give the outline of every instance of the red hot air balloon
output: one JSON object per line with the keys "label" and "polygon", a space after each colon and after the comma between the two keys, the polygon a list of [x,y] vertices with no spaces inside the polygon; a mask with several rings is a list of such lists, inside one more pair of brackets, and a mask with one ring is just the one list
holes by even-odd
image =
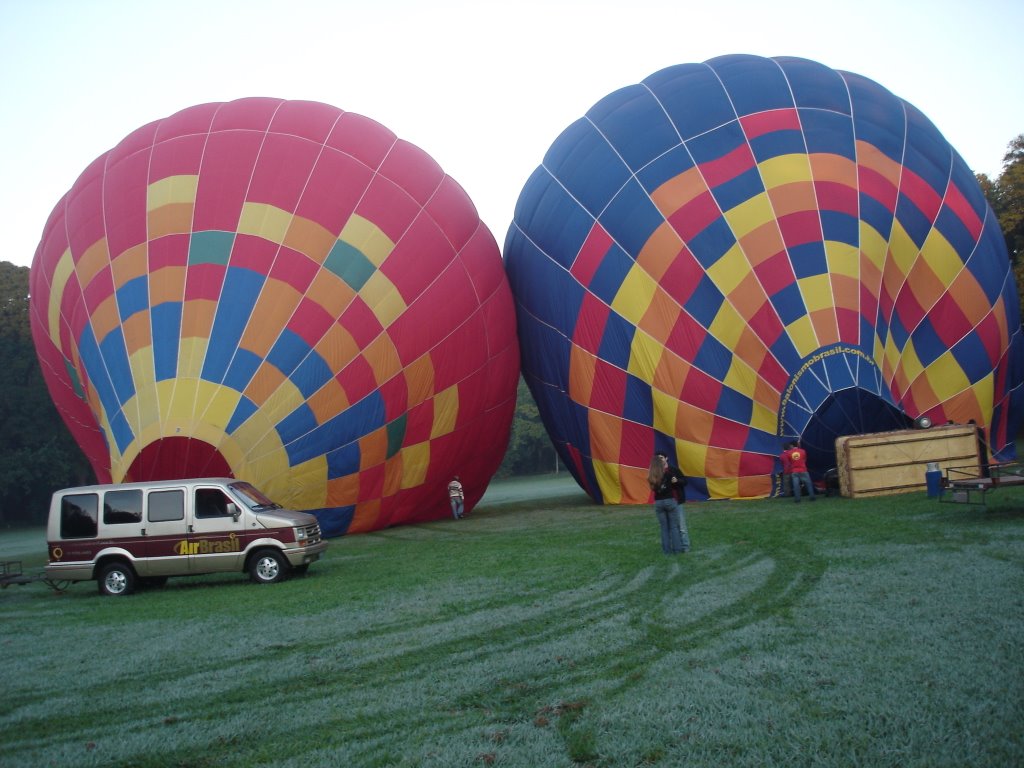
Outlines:
{"label": "red hot air balloon", "polygon": [[456,472],[462,476],[469,505],[479,499],[503,457],[514,409],[519,366],[513,306],[498,247],[465,192],[426,153],[367,118],[320,103],[256,98],[191,107],[135,131],[89,166],[50,214],[31,272],[31,324],[38,353],[53,400],[102,482],[224,475],[252,481],[280,503],[317,514],[328,536],[448,515],[445,485]]}

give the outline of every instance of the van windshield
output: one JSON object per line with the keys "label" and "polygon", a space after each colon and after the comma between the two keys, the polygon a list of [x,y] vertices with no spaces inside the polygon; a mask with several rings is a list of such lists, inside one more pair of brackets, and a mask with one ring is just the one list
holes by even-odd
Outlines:
{"label": "van windshield", "polygon": [[228,486],[254,511],[273,509],[280,509],[281,506],[272,501],[260,491],[252,485],[246,482],[234,482]]}

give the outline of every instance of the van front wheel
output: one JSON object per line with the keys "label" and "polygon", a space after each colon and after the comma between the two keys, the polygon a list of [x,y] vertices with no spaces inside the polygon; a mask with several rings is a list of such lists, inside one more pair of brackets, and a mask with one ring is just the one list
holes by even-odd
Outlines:
{"label": "van front wheel", "polygon": [[110,596],[119,596],[131,594],[134,590],[136,585],[136,577],[134,571],[127,564],[120,562],[114,562],[104,566],[99,575],[98,588],[101,595]]}
{"label": "van front wheel", "polygon": [[249,571],[252,581],[261,584],[267,584],[282,581],[288,574],[288,565],[283,556],[275,550],[268,549],[257,552],[251,561]]}

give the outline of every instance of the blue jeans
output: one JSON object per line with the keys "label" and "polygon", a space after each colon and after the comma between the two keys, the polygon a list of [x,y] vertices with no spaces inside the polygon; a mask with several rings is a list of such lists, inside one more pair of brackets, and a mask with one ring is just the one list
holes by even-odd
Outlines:
{"label": "blue jeans", "polygon": [[805,484],[808,492],[807,494],[811,500],[814,500],[815,494],[814,487],[808,472],[795,472],[791,474],[792,482],[792,490],[796,502],[799,503],[801,495],[801,484]]}
{"label": "blue jeans", "polygon": [[675,499],[674,498],[655,500],[655,510],[660,526],[662,550],[666,554],[674,554],[687,551],[691,548],[683,510]]}
{"label": "blue jeans", "polygon": [[463,499],[456,497],[451,497],[450,501],[453,517],[455,519],[460,519],[463,515],[464,503]]}

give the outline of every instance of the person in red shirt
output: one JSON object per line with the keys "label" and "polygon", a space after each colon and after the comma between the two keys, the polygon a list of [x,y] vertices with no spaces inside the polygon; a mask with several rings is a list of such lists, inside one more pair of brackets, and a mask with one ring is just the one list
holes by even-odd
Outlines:
{"label": "person in red shirt", "polygon": [[806,486],[808,496],[811,501],[815,500],[814,488],[806,464],[807,454],[805,450],[801,448],[797,442],[792,441],[787,443],[781,457],[784,473],[788,471],[791,477],[792,491],[796,504],[801,501],[801,487]]}

